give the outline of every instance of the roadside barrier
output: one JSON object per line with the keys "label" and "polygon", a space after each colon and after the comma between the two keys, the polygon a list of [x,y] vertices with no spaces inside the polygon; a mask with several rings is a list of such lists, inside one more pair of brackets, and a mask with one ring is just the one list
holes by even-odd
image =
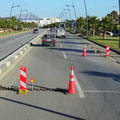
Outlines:
{"label": "roadside barrier", "polygon": [[18,94],[24,95],[28,93],[27,86],[27,67],[23,66],[21,67],[20,68],[20,89]]}
{"label": "roadside barrier", "polygon": [[68,91],[69,94],[76,94],[75,81],[74,73],[73,68],[73,66],[71,66],[71,71],[69,84]]}
{"label": "roadside barrier", "polygon": [[86,44],[84,44],[83,53],[82,57],[83,56],[87,56],[86,49]]}
{"label": "roadside barrier", "polygon": [[108,44],[106,47],[106,57],[109,57],[110,55],[110,46]]}

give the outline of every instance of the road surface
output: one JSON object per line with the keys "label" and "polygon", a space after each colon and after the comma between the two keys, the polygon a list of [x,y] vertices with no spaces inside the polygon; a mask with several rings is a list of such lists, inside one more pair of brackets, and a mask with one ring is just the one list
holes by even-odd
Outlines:
{"label": "road surface", "polygon": [[[28,80],[27,87],[31,89],[30,79],[34,78],[35,82],[33,91],[29,90],[28,95],[19,95],[13,91],[0,91],[0,119],[3,120],[16,120],[14,119],[21,120],[53,120],[120,120],[120,65],[104,57],[102,53],[95,54],[93,49],[91,48],[92,44],[85,40],[74,35],[67,33],[66,39],[62,39],[58,38],[56,47],[48,46],[41,47],[41,41],[37,44],[33,44],[31,51],[24,57],[22,59],[4,78],[1,83],[2,83],[6,86],[15,86],[19,87],[19,66],[27,66],[28,73],[27,76]],[[68,87],[70,71],[70,66],[73,66],[76,79],[76,84],[77,94],[75,95],[66,94],[64,93]],[[85,57],[82,56],[82,52],[84,43],[88,44],[87,45],[87,56]]]}
{"label": "road surface", "polygon": [[[8,55],[20,47],[24,44],[31,40],[36,36],[39,35],[37,34],[33,34],[32,31],[27,32],[23,33],[22,33],[15,35],[5,37],[1,38],[0,39],[0,60]],[[44,29],[40,29],[39,34],[40,34],[41,33],[45,30]]]}

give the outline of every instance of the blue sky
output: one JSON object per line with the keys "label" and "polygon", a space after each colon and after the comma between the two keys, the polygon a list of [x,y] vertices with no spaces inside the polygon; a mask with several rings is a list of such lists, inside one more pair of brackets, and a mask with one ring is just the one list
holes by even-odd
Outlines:
{"label": "blue sky", "polygon": [[[42,18],[43,17],[55,17],[59,15],[63,10],[63,8],[66,8],[66,5],[71,3],[72,0],[1,0],[0,3],[0,17],[4,17],[9,16],[10,12],[10,8],[13,2],[15,3],[15,5],[19,4],[24,9],[25,9]],[[88,10],[88,14],[92,16],[104,17],[107,14],[114,10],[118,11],[118,0],[86,0],[86,2]],[[81,16],[85,17],[85,11],[84,7],[83,0],[73,0],[74,4],[76,7],[77,17]],[[20,9],[22,8],[14,8],[13,11],[13,15],[16,15],[20,13]],[[74,16],[72,8],[71,7],[72,18],[74,18]],[[117,7],[112,7],[115,6]]]}

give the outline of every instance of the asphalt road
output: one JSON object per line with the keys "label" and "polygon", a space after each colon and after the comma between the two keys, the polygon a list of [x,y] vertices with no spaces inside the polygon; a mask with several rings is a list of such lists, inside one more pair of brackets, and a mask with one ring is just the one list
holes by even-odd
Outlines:
{"label": "asphalt road", "polygon": [[[13,119],[21,120],[39,120],[37,119],[44,120],[120,120],[120,72],[119,74],[120,69],[120,65],[104,57],[102,53],[95,54],[91,43],[76,36],[71,34],[67,33],[66,39],[62,39],[58,38],[56,47],[48,46],[42,47],[41,42],[32,46],[33,47],[29,53],[7,74],[2,81],[5,86],[15,86],[19,87],[19,66],[27,66],[28,72],[27,76],[28,80],[28,88],[31,88],[30,79],[33,78],[35,79],[34,87],[37,90],[29,91],[28,95],[22,96],[17,94],[13,91],[0,91],[0,120],[15,120]],[[71,64],[74,66],[74,71],[76,78],[76,82],[77,94],[75,95],[63,94],[68,87],[70,71]],[[87,43],[87,56],[85,57],[82,56],[82,52],[84,43]],[[37,91],[38,88],[42,90]]]}
{"label": "asphalt road", "polygon": [[[28,32],[22,33],[15,35],[5,37],[1,38],[0,39],[0,60],[14,51],[20,47],[27,42],[31,40],[36,36],[39,34],[33,34],[32,31],[30,31]],[[44,31],[43,29],[40,29],[40,33]]]}

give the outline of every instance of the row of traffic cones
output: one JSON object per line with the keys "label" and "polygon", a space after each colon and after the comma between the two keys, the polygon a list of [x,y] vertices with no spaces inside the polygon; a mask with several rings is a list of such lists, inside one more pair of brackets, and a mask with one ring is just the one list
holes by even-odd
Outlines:
{"label": "row of traffic cones", "polygon": [[[108,44],[106,47],[106,55],[104,56],[109,57],[110,55],[110,46]],[[86,44],[84,44],[83,52],[82,56],[87,56],[86,48]],[[96,53],[98,51],[95,50],[94,52]]]}

